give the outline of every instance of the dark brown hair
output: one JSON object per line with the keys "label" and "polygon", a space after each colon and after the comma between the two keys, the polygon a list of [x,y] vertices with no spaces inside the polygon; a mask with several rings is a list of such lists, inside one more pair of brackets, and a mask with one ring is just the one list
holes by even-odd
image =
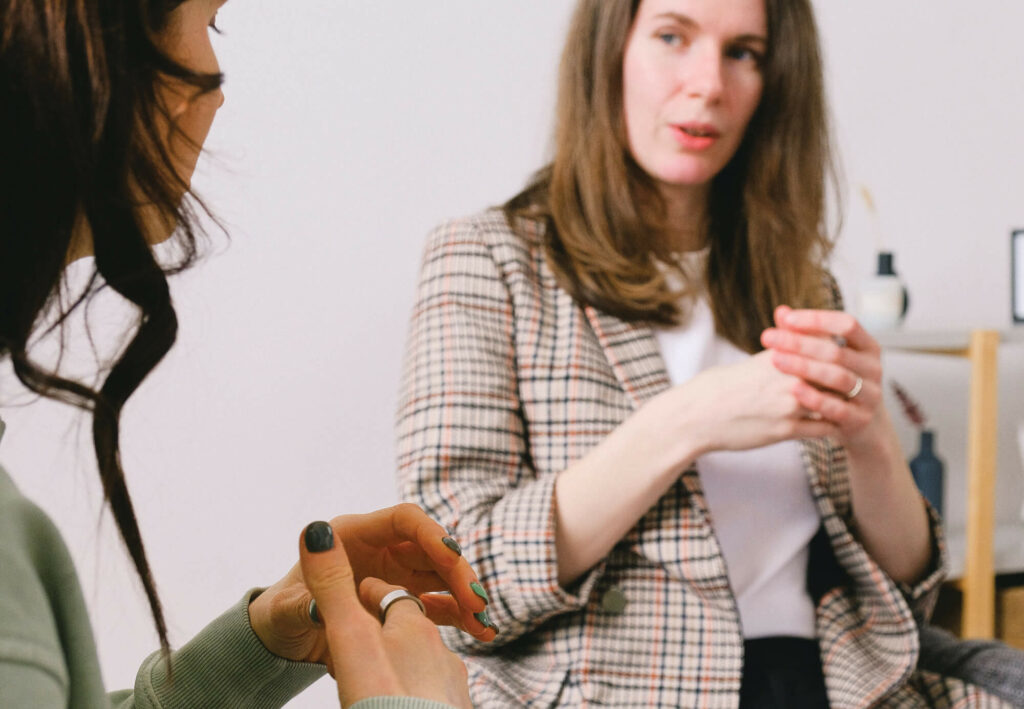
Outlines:
{"label": "dark brown hair", "polygon": [[[706,278],[718,332],[750,353],[760,349],[759,334],[772,323],[773,308],[781,303],[797,307],[824,307],[828,302],[824,263],[833,246],[825,227],[826,186],[834,177],[817,30],[809,0],[765,0],[769,43],[763,65],[763,95],[735,157],[713,180],[708,208],[709,255]],[[662,236],[666,209],[653,181],[630,155],[623,108],[623,61],[627,40],[641,0],[579,0],[561,61],[553,161],[535,175],[528,187],[503,206],[511,227],[519,228],[521,218],[544,222],[546,255],[561,284],[579,301],[629,320],[674,323],[680,321],[679,293],[671,290],[653,257],[666,255]]]}
{"label": "dark brown hair", "polygon": [[[189,187],[174,168],[169,139],[182,137],[160,98],[159,82],[183,82],[201,92],[216,90],[223,78],[217,74],[197,74],[170,59],[159,48],[158,37],[180,0],[105,0],[101,2],[70,2],[66,0],[0,0],[0,335],[0,355],[10,355],[17,378],[31,391],[78,406],[92,413],[92,437],[104,494],[147,596],[163,650],[168,651],[166,626],[122,469],[119,450],[120,413],[126,401],[169,350],[176,338],[177,322],[165,274],[186,268],[197,256],[196,206],[181,200]],[[98,388],[65,378],[29,357],[30,342],[37,333],[61,328],[69,314],[105,287],[111,288],[136,307],[138,318],[123,348]],[[158,265],[148,243],[138,210],[143,203],[168,224],[177,224],[178,259],[170,265]],[[91,234],[95,271],[84,291],[69,294],[63,275],[73,243],[84,231]]]}

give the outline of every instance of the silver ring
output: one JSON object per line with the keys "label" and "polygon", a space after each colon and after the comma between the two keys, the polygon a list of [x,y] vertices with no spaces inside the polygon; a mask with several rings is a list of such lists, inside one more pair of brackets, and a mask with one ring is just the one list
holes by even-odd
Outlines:
{"label": "silver ring", "polygon": [[851,389],[846,395],[846,400],[851,400],[855,398],[861,391],[863,386],[863,377],[858,376],[856,381],[854,385]]}
{"label": "silver ring", "polygon": [[315,598],[311,598],[308,608],[308,614],[311,620],[314,624],[318,626],[322,624],[318,611],[316,599]]}
{"label": "silver ring", "polygon": [[404,600],[410,600],[416,603],[422,613],[426,614],[425,607],[421,600],[416,596],[403,589],[397,589],[386,594],[380,602],[379,607],[379,616],[381,623],[385,622],[388,609],[395,603]]}

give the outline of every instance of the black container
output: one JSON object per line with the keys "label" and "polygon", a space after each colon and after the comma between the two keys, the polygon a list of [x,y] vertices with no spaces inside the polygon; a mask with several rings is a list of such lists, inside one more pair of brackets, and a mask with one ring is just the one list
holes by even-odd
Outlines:
{"label": "black container", "polygon": [[915,482],[923,495],[942,517],[944,510],[944,462],[934,453],[934,433],[930,430],[921,430],[920,435],[920,449],[918,453],[909,463]]}

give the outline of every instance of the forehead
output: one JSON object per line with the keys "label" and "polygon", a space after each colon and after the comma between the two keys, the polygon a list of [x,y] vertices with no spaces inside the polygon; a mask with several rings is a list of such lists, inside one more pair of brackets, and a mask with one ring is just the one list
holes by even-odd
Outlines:
{"label": "forehead", "polygon": [[764,36],[767,32],[767,22],[765,6],[765,0],[641,0],[636,19],[637,23],[664,21],[682,18],[706,31],[727,36],[754,35]]}

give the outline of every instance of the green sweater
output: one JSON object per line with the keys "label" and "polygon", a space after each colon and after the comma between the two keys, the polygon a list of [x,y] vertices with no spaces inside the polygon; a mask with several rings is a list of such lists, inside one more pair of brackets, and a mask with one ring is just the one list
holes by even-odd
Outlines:
{"label": "green sweater", "polygon": [[[247,609],[251,592],[173,654],[174,684],[168,683],[159,652],[150,655],[138,670],[134,688],[106,694],[103,686],[95,644],[78,578],[67,549],[55,525],[38,507],[22,496],[7,473],[0,467],[0,707],[15,709],[82,708],[86,709],[148,707],[195,709],[210,707],[279,708],[326,672],[321,665],[287,661],[267,651],[249,625]],[[351,709],[448,709],[446,705],[412,698],[384,697],[360,701]]]}

